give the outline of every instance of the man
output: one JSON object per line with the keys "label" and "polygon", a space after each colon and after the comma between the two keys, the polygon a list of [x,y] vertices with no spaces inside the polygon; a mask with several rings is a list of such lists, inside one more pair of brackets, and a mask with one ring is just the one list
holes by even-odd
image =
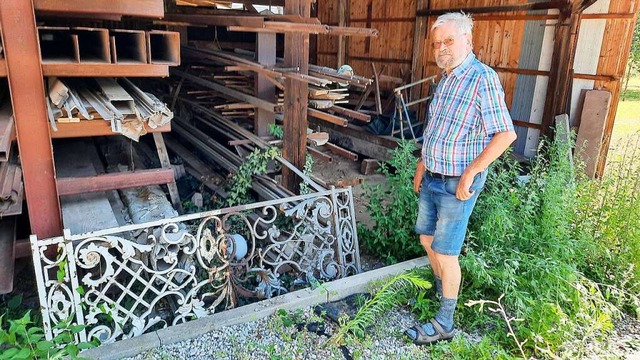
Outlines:
{"label": "man", "polygon": [[452,339],[454,331],[453,315],[456,307],[461,278],[461,272],[458,259],[465,236],[468,220],[487,176],[487,167],[504,152],[516,138],[512,121],[504,100],[504,92],[497,75],[491,68],[477,60],[472,51],[472,32],[473,22],[469,15],[462,13],[448,13],[438,17],[432,28],[432,47],[438,67],[443,68],[443,77],[439,83],[429,108],[430,119],[425,130],[421,158],[417,165],[414,177],[414,189],[419,195],[419,206],[416,230],[426,251],[434,273],[437,291],[441,302],[438,312],[428,323],[410,328],[405,332],[416,344],[421,345]]}

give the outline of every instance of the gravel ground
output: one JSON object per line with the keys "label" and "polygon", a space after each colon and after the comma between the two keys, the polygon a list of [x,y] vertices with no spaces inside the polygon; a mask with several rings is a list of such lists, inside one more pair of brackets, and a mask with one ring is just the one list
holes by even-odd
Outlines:
{"label": "gravel ground", "polygon": [[[227,327],[190,340],[163,346],[138,355],[130,360],[206,359],[333,359],[337,360],[364,359],[430,359],[430,348],[416,346],[406,340],[403,331],[417,321],[414,315],[402,309],[395,309],[387,313],[369,332],[369,336],[360,341],[351,341],[344,349],[328,343],[328,339],[336,330],[336,325],[329,321],[325,321],[325,331],[312,332],[301,326],[297,327],[290,323],[292,319],[304,324],[314,323],[322,320],[313,314],[311,308],[284,316],[277,314],[258,321]],[[582,359],[640,359],[640,321],[627,317],[616,322],[615,330],[606,344],[586,345]],[[479,337],[460,332],[456,335],[472,342],[477,342]]]}

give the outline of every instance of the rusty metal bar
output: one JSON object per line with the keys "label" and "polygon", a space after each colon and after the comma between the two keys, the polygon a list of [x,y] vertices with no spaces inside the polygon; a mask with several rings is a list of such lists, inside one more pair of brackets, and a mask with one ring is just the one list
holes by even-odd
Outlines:
{"label": "rusty metal bar", "polygon": [[329,110],[331,110],[335,112],[352,118],[361,121],[366,122],[370,122],[371,120],[371,116],[357,111],[345,108],[335,105],[329,108]]}
{"label": "rusty metal bar", "polygon": [[339,125],[344,127],[348,125],[348,121],[344,118],[329,114],[312,108],[308,108],[308,116],[309,116],[322,120]]}
{"label": "rusty metal bar", "polygon": [[59,77],[169,77],[169,71],[168,65],[136,63],[138,64],[123,63],[113,64],[89,63],[68,64],[58,63],[42,64],[42,73],[48,77],[54,76]]}
{"label": "rusty metal bar", "polygon": [[17,138],[23,169],[24,182],[32,232],[41,238],[62,235],[60,204],[57,193],[54,166],[45,99],[43,76],[40,57],[34,11],[31,1],[0,1],[0,23],[7,67],[8,78],[11,94]]}
{"label": "rusty metal bar", "polygon": [[378,37],[378,30],[371,28],[348,27],[340,26],[329,26],[328,28],[329,32],[328,33],[329,35],[352,36],[374,37]]}
{"label": "rusty metal bar", "polygon": [[14,122],[11,110],[9,106],[0,109],[0,162],[8,161],[10,152],[13,139],[15,135],[15,129]]}
{"label": "rusty metal bar", "polygon": [[357,162],[358,156],[359,155],[355,153],[338,146],[332,143],[327,142],[324,146],[326,146],[332,153],[337,154],[344,157]]}
{"label": "rusty metal bar", "polygon": [[16,222],[15,217],[9,217],[0,220],[0,294],[5,294],[11,292],[13,289],[13,283],[15,259]]}
{"label": "rusty metal bar", "polygon": [[33,6],[38,13],[45,13],[65,15],[73,14],[74,15],[83,15],[87,17],[101,17],[106,14],[108,15],[123,16],[123,15],[156,18],[164,18],[164,4],[162,0],[138,0],[134,1],[128,0],[97,0],[87,1],[80,3],[76,1],[54,0],[33,0]]}
{"label": "rusty metal bar", "polygon": [[224,26],[237,26],[253,28],[262,28],[264,22],[264,18],[260,16],[245,16],[223,15],[208,15],[186,14],[167,14],[163,20],[183,23],[197,25]]}
{"label": "rusty metal bar", "polygon": [[174,176],[173,169],[163,169],[140,170],[127,172],[111,173],[102,175],[86,177],[79,177],[61,178],[57,180],[59,195],[71,195],[94,192],[133,188],[150,185],[165,184],[174,181]]}

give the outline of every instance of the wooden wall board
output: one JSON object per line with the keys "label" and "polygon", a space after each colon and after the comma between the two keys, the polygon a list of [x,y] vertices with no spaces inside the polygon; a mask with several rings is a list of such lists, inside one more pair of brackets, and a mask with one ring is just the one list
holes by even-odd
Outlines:
{"label": "wooden wall board", "polygon": [[577,156],[581,157],[585,165],[585,170],[588,176],[595,177],[598,163],[601,155],[600,149],[605,135],[605,124],[609,107],[611,102],[611,93],[607,91],[597,90],[591,90],[586,92],[581,125],[579,129],[576,141],[576,152]]}

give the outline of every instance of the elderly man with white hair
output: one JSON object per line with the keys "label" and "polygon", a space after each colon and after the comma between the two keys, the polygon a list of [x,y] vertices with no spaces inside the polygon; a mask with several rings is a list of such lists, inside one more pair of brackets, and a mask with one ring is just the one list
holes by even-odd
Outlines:
{"label": "elderly man with white hair", "polygon": [[469,15],[462,13],[448,13],[438,17],[432,27],[432,48],[437,64],[443,71],[428,112],[429,118],[425,130],[421,158],[417,164],[414,177],[414,189],[419,195],[419,210],[415,228],[426,251],[434,274],[437,292],[440,299],[440,308],[434,317],[425,324],[412,327],[405,332],[415,344],[425,345],[452,338],[454,333],[454,316],[461,279],[461,271],[458,258],[464,241],[469,218],[487,177],[487,167],[503,153],[516,138],[512,121],[504,100],[504,92],[496,72],[478,60],[472,50],[472,35],[473,21]]}

